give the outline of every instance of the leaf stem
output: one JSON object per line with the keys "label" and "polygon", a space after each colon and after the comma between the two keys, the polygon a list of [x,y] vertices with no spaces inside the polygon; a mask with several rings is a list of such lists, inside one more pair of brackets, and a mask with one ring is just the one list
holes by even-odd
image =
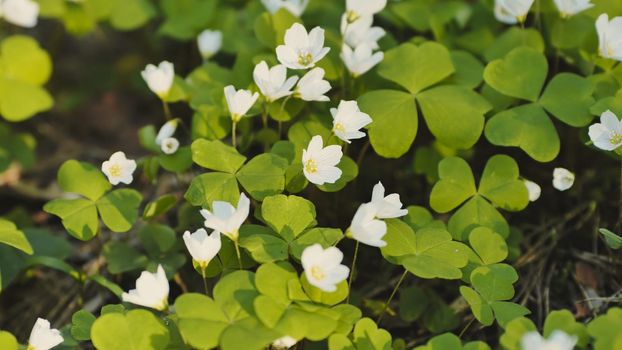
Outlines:
{"label": "leaf stem", "polygon": [[358,254],[359,246],[360,244],[358,240],[356,242],[354,254],[352,263],[350,271],[349,281],[348,282],[348,295],[346,301],[349,305],[350,300],[352,281],[353,283],[353,278],[356,265],[356,262]]}
{"label": "leaf stem", "polygon": [[405,269],[399,280],[395,286],[392,292],[389,297],[385,303],[382,311],[378,317],[376,324],[379,325],[389,305],[393,299],[397,291],[408,273],[408,270]]}

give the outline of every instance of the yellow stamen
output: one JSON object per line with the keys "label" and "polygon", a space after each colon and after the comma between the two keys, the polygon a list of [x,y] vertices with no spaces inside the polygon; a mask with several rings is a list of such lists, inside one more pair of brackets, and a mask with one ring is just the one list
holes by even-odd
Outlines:
{"label": "yellow stamen", "polygon": [[345,128],[344,127],[341,123],[338,122],[334,124],[334,128],[332,128],[336,131],[343,132],[345,132]]}
{"label": "yellow stamen", "polygon": [[315,279],[319,281],[323,280],[326,277],[322,269],[316,266],[313,266],[311,269],[311,276]]}
{"label": "yellow stamen", "polygon": [[617,132],[613,132],[610,134],[610,138],[609,142],[613,145],[616,145],[620,143],[622,143],[622,134],[616,133]]}
{"label": "yellow stamen", "polygon": [[305,164],[305,171],[306,169],[307,173],[312,173],[310,174],[317,172],[317,164],[314,159],[309,159]]}
{"label": "yellow stamen", "polygon": [[117,177],[121,176],[122,171],[120,165],[118,164],[114,164],[109,168],[109,172],[111,177]]}
{"label": "yellow stamen", "polygon": [[313,63],[313,56],[309,53],[299,53],[297,62],[301,65],[306,66],[311,65],[309,64]]}
{"label": "yellow stamen", "polygon": [[352,11],[347,11],[346,16],[346,17],[348,23],[352,23],[359,19],[360,17],[356,12]]}

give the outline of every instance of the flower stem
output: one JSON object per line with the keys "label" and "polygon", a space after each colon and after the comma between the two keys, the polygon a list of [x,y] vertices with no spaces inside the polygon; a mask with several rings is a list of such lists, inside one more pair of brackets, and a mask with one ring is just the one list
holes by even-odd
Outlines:
{"label": "flower stem", "polygon": [[205,295],[209,295],[207,279],[206,274],[206,267],[202,267],[204,268],[201,268],[201,272],[202,276],[204,289]]}
{"label": "flower stem", "polygon": [[619,207],[618,220],[617,229],[619,229],[622,224],[622,159],[620,162],[620,192]]}
{"label": "flower stem", "polygon": [[376,324],[379,325],[387,309],[395,295],[400,286],[408,273],[408,270],[405,269],[399,280],[395,286],[387,301],[385,303],[382,311],[378,317]]}
{"label": "flower stem", "polygon": [[234,148],[237,148],[236,132],[237,122],[235,121],[233,121],[232,126],[232,144]]}
{"label": "flower stem", "polygon": [[356,265],[357,255],[358,257],[359,244],[360,244],[358,240],[356,242],[354,254],[352,264],[351,266],[349,279],[348,284],[348,295],[346,301],[349,304],[351,292],[351,288],[353,280],[354,273]]}
{"label": "flower stem", "polygon": [[263,127],[264,129],[268,128],[268,120],[267,107],[267,103],[264,101],[262,105],[262,119]]}
{"label": "flower stem", "polygon": [[168,121],[172,119],[172,117],[169,105],[168,104],[163,98],[162,100],[161,100],[162,102],[165,118]]}
{"label": "flower stem", "polygon": [[242,263],[241,256],[241,255],[238,243],[237,241],[234,241],[234,244],[238,261],[240,271],[241,270],[243,269]]}

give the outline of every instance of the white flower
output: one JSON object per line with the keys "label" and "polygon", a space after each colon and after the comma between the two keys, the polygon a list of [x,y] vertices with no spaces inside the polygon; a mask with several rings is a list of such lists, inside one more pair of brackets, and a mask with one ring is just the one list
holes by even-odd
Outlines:
{"label": "white flower", "polygon": [[551,333],[548,339],[543,338],[538,332],[534,331],[526,333],[521,340],[521,350],[573,350],[578,340],[576,336],[571,336],[560,330],[556,330]]}
{"label": "white flower", "polygon": [[211,57],[219,51],[222,45],[222,32],[217,30],[210,30],[206,29],[199,34],[197,38],[197,43],[199,51],[201,55],[205,60]]}
{"label": "white flower", "polygon": [[172,87],[175,74],[174,71],[174,65],[167,61],[163,61],[157,67],[152,64],[147,65],[145,69],[141,73],[150,90],[163,99],[167,97]]}
{"label": "white flower", "polygon": [[513,24],[520,23],[524,22],[531,7],[534,1],[535,0],[495,0],[495,6],[494,11],[496,19],[503,23],[509,24]]}
{"label": "white flower", "polygon": [[159,130],[156,137],[155,142],[157,145],[161,145],[162,141],[173,136],[177,128],[178,124],[178,119],[174,119],[166,122]]}
{"label": "white flower", "polygon": [[162,265],[158,265],[156,273],[152,273],[144,270],[136,282],[136,289],[131,290],[127,293],[122,293],[122,301],[163,311],[168,307],[169,283]]}
{"label": "white flower", "polygon": [[204,224],[205,227],[218,231],[230,238],[232,241],[237,242],[240,227],[248,217],[250,208],[250,201],[244,193],[241,193],[236,208],[230,203],[222,201],[214,201],[212,204],[213,213],[206,209],[202,209],[200,212],[205,219]]}
{"label": "white flower", "polygon": [[374,187],[372,193],[371,203],[375,205],[377,209],[376,217],[383,219],[391,218],[395,218],[404,216],[408,214],[408,209],[402,209],[402,204],[400,200],[400,195],[396,193],[390,194],[385,197],[385,189],[381,182],[378,182]]}
{"label": "white flower", "polygon": [[371,16],[383,10],[386,6],[387,0],[346,0],[346,11],[347,21],[350,23],[357,21],[360,17]]}
{"label": "white flower", "polygon": [[362,44],[365,43],[373,49],[378,49],[378,45],[377,41],[381,39],[386,33],[384,29],[380,27],[372,27],[373,21],[373,16],[366,16],[359,19],[353,23],[348,23],[345,13],[342,17],[341,28],[341,32],[344,38],[344,43],[353,48],[357,47]]}
{"label": "white flower", "polygon": [[343,257],[343,253],[336,247],[330,247],[323,249],[321,245],[316,243],[316,244],[306,247],[303,252],[301,258],[301,262],[307,279],[310,284],[326,292],[333,292],[337,289],[336,285],[346,279],[349,273],[349,268],[341,264]]}
{"label": "white flower", "polygon": [[325,102],[330,100],[325,94],[332,88],[329,82],[323,79],[325,72],[322,68],[317,67],[306,73],[299,81],[295,90],[294,96],[306,101],[314,101]]}
{"label": "white flower", "polygon": [[253,77],[256,84],[267,101],[270,102],[277,100],[283,97],[291,95],[293,93],[292,89],[298,80],[298,76],[293,76],[287,79],[287,68],[282,65],[277,65],[271,68],[270,69],[265,61],[262,61],[254,67]]}
{"label": "white flower", "polygon": [[273,14],[277,12],[279,9],[284,8],[297,17],[300,17],[306,8],[310,0],[262,0],[262,2],[268,11]]}
{"label": "white flower", "polygon": [[367,203],[360,205],[351,222],[350,231],[352,238],[364,244],[376,247],[382,247],[386,246],[386,242],[382,240],[387,231],[387,226],[384,221],[377,219],[377,215],[378,207],[373,203]]}
{"label": "white flower", "polygon": [[276,339],[272,344],[272,348],[278,350],[283,350],[288,349],[294,346],[297,342],[298,341],[294,338],[289,336],[283,336],[283,337]]}
{"label": "white flower", "polygon": [[373,53],[371,48],[367,43],[361,44],[353,50],[347,45],[342,46],[341,58],[348,69],[353,76],[357,77],[365,73],[383,60],[384,56],[384,52],[379,52]]}
{"label": "white flower", "polygon": [[572,187],[574,183],[575,177],[574,173],[573,173],[568,170],[564,168],[555,168],[553,174],[553,187],[558,190],[563,191],[567,190]]}
{"label": "white flower", "polygon": [[28,344],[28,350],[48,350],[62,343],[64,340],[59,330],[51,328],[49,321],[38,317],[35,324],[32,329],[29,339]]}
{"label": "white flower", "polygon": [[340,146],[336,145],[331,145],[323,148],[323,138],[319,135],[314,135],[307,148],[303,150],[302,160],[303,166],[303,172],[308,181],[317,185],[321,185],[325,183],[334,183],[342,176],[342,171],[336,166],[341,160],[343,154]]}
{"label": "white flower", "polygon": [[173,137],[169,137],[169,138],[164,139],[161,144],[161,148],[162,152],[168,155],[174,154],[178,149],[180,144],[178,140],[177,139]]}
{"label": "white flower", "polygon": [[329,52],[330,48],[324,46],[324,30],[319,27],[313,28],[308,34],[304,26],[299,23],[294,23],[286,32],[284,38],[284,45],[279,45],[276,49],[277,57],[280,62],[288,68],[293,69],[306,69],[314,67],[316,62],[321,59]]}
{"label": "white flower", "polygon": [[235,122],[239,122],[243,116],[247,113],[254,104],[259,97],[259,93],[251,93],[251,91],[242,89],[236,91],[235,87],[233,85],[229,85],[224,88],[224,92],[226,100],[231,116],[232,120]]}
{"label": "white flower", "polygon": [[39,9],[39,5],[36,1],[28,0],[2,0],[0,3],[0,15],[6,19],[6,21],[15,25],[28,28],[32,28],[36,26],[38,19]]}
{"label": "white flower", "polygon": [[524,179],[523,181],[526,188],[528,192],[529,201],[533,202],[540,198],[541,192],[541,188],[537,183]]}
{"label": "white flower", "polygon": [[563,18],[572,16],[578,13],[590,8],[595,5],[589,2],[592,0],[553,0],[560,13]]}
{"label": "white flower", "polygon": [[610,22],[607,14],[603,13],[598,18],[596,22],[596,27],[599,40],[599,54],[603,57],[613,59],[618,61],[622,61],[622,40],[619,39],[622,35],[622,17],[615,17]]}
{"label": "white flower", "polygon": [[338,106],[338,108],[332,108],[330,109],[333,119],[333,128],[332,130],[337,137],[346,142],[350,143],[352,139],[358,139],[364,137],[365,133],[359,130],[372,122],[371,117],[367,114],[360,111],[356,101],[341,101]]}
{"label": "white flower", "polygon": [[202,269],[205,269],[209,263],[219,252],[221,248],[221,243],[220,232],[215,230],[208,236],[206,229],[201,228],[193,233],[186,231],[183,235],[183,239],[188,250],[194,261],[196,261]]}
{"label": "white flower", "polygon": [[174,154],[178,150],[180,143],[173,135],[175,133],[178,123],[178,119],[174,119],[167,122],[161,127],[156,137],[155,142],[158,146],[159,145],[163,153],[168,154]]}
{"label": "white flower", "polygon": [[591,140],[595,146],[603,150],[610,151],[614,150],[621,146],[622,146],[622,123],[612,111],[608,110],[600,116],[600,123],[596,123],[590,126],[588,134]]}
{"label": "white flower", "polygon": [[118,151],[111,155],[108,161],[103,161],[101,168],[102,172],[107,176],[108,180],[112,185],[116,185],[120,183],[129,184],[133,181],[133,173],[136,169],[137,166],[135,160],[127,159],[124,152]]}

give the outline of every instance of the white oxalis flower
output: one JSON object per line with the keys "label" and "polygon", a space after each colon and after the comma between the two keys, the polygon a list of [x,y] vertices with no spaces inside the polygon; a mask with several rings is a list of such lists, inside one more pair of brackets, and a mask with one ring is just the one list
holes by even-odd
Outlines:
{"label": "white oxalis flower", "polygon": [[230,238],[232,241],[237,242],[239,235],[239,229],[240,227],[248,217],[250,209],[250,199],[243,193],[241,193],[236,208],[231,203],[222,201],[213,201],[212,206],[213,212],[203,208],[200,212],[205,219],[204,224],[205,227],[218,231]]}
{"label": "white oxalis flower", "polygon": [[535,331],[529,332],[524,335],[521,340],[521,350],[573,350],[578,340],[576,336],[571,336],[560,330],[554,330],[547,340]]}
{"label": "white oxalis flower", "polygon": [[319,135],[314,135],[307,148],[303,150],[302,160],[303,172],[308,181],[317,185],[322,185],[325,183],[334,183],[342,176],[342,170],[337,167],[343,155],[341,146],[335,145],[330,145],[323,148],[323,138]]}
{"label": "white oxalis flower", "polygon": [[294,23],[286,32],[284,38],[284,45],[279,45],[276,49],[277,57],[279,61],[288,68],[293,69],[306,69],[314,67],[316,62],[321,59],[329,52],[330,48],[324,46],[324,29],[317,27],[313,28],[308,34],[304,26],[299,23]]}
{"label": "white oxalis flower", "polygon": [[378,49],[378,42],[386,33],[384,29],[376,26],[372,26],[373,22],[373,16],[366,16],[361,18],[353,23],[347,24],[346,16],[342,16],[341,31],[345,43],[352,48],[355,48],[364,43],[368,45],[373,49]]}
{"label": "white oxalis flower", "polygon": [[386,246],[386,242],[382,239],[387,231],[387,226],[384,221],[377,219],[377,215],[378,207],[373,203],[365,203],[365,204],[360,205],[353,218],[349,230],[352,236],[352,238],[364,244],[376,247],[382,247]]}
{"label": "white oxalis flower", "polygon": [[622,40],[620,39],[622,36],[622,17],[615,17],[610,22],[607,14],[603,13],[598,18],[596,22],[596,26],[599,42],[599,53],[602,57],[622,61]]}
{"label": "white oxalis flower", "polygon": [[35,323],[30,334],[27,350],[48,350],[62,343],[64,340],[59,330],[51,328],[50,323],[47,319],[38,318]]}
{"label": "white oxalis flower", "polygon": [[175,153],[178,149],[180,144],[178,140],[177,139],[173,137],[169,137],[169,138],[164,139],[161,144],[161,148],[162,152],[168,155],[171,155]]}
{"label": "white oxalis flower", "polygon": [[156,273],[152,273],[148,271],[143,271],[136,282],[136,289],[134,289],[122,294],[122,301],[163,311],[168,307],[169,283],[162,265],[158,265]]}
{"label": "white oxalis flower", "polygon": [[243,116],[247,113],[257,100],[260,94],[256,93],[251,93],[251,91],[242,89],[236,90],[232,84],[224,88],[224,93],[226,100],[233,122],[239,122]]}
{"label": "white oxalis flower", "polygon": [[310,0],[262,0],[263,4],[269,12],[273,14],[276,13],[279,9],[284,8],[297,17],[300,17],[306,8]]}
{"label": "white oxalis flower", "polygon": [[113,185],[118,185],[119,183],[130,184],[133,180],[133,173],[137,168],[136,161],[131,159],[127,159],[124,152],[118,151],[111,155],[110,159],[103,162],[101,168],[102,172],[107,176],[109,182]]}
{"label": "white oxalis flower", "polygon": [[595,146],[603,150],[610,151],[614,150],[622,146],[622,123],[612,111],[608,110],[600,116],[600,123],[596,123],[590,126],[588,134],[591,140]]}
{"label": "white oxalis flower", "polygon": [[0,3],[0,16],[5,18],[6,21],[15,25],[28,28],[34,28],[37,24],[39,12],[39,5],[36,1],[30,0],[2,0]]}
{"label": "white oxalis flower", "polygon": [[353,50],[347,45],[343,45],[342,48],[341,57],[349,72],[355,77],[357,77],[367,72],[383,60],[384,56],[384,52],[379,52],[373,53],[372,49],[366,42],[358,46]]}
{"label": "white oxalis flower", "polygon": [[524,22],[531,7],[534,1],[535,0],[495,0],[495,4],[494,11],[496,19],[503,23],[509,24],[513,24],[520,23]]}
{"label": "white oxalis flower", "polygon": [[221,48],[222,44],[222,32],[217,30],[212,30],[206,29],[199,34],[197,38],[197,43],[199,51],[201,55],[204,59],[208,59],[218,52]]}
{"label": "white oxalis flower", "polygon": [[267,62],[262,61],[254,67],[253,76],[255,82],[262,94],[268,102],[272,102],[286,96],[293,94],[292,89],[298,80],[298,76],[293,76],[287,79],[287,68],[284,66],[279,64],[269,68]]}
{"label": "white oxalis flower", "polygon": [[560,13],[561,17],[566,18],[574,15],[585,10],[590,8],[594,6],[591,2],[591,0],[553,0]]}
{"label": "white oxalis flower", "polygon": [[166,154],[174,154],[178,149],[180,144],[178,140],[175,138],[173,136],[177,128],[178,123],[178,119],[174,119],[165,123],[160,129],[155,139],[155,143],[160,146],[161,150]]}
{"label": "white oxalis flower", "polygon": [[371,201],[370,203],[376,206],[376,217],[383,219],[391,218],[395,218],[407,215],[409,211],[406,209],[402,209],[402,204],[400,200],[400,195],[396,193],[388,194],[390,195],[385,196],[385,189],[381,182],[378,182],[373,188]]}
{"label": "white oxalis flower", "polygon": [[372,16],[377,13],[383,10],[386,6],[388,0],[346,0],[346,14],[345,14],[348,23],[352,23],[358,20],[362,17],[368,16]]}
{"label": "white oxalis flower", "polygon": [[359,130],[373,121],[368,114],[361,112],[356,101],[341,101],[338,106],[338,108],[332,108],[330,109],[333,119],[333,128],[332,130],[337,137],[346,142],[350,143],[352,139],[358,139],[364,137],[365,133]]}
{"label": "white oxalis flower", "polygon": [[317,67],[308,72],[300,79],[294,92],[294,96],[306,101],[312,101],[325,102],[331,100],[325,95],[331,88],[330,83],[326,80],[324,80],[325,71],[321,68]]}
{"label": "white oxalis flower", "polygon": [[540,198],[541,192],[541,188],[537,183],[524,179],[523,181],[528,192],[529,201],[533,202]]}
{"label": "white oxalis flower", "polygon": [[567,190],[573,186],[575,178],[575,174],[564,168],[555,168],[553,174],[553,187],[559,191],[563,191]]}
{"label": "white oxalis flower", "polygon": [[306,247],[302,253],[301,259],[301,263],[304,269],[305,275],[310,284],[326,292],[333,292],[337,289],[336,285],[346,279],[349,273],[349,268],[341,264],[343,257],[343,253],[336,247],[330,247],[323,249],[321,245],[316,243],[316,244]]}
{"label": "white oxalis flower", "polygon": [[194,261],[198,263],[200,267],[204,270],[212,259],[218,254],[221,248],[221,243],[220,232],[215,230],[209,235],[205,229],[201,228],[193,233],[186,231],[183,235],[184,242],[188,250]]}
{"label": "white oxalis flower", "polygon": [[150,90],[163,99],[167,97],[172,87],[175,75],[174,70],[174,65],[167,61],[163,61],[157,66],[149,63],[141,73]]}
{"label": "white oxalis flower", "polygon": [[298,341],[294,338],[289,336],[284,336],[280,338],[279,338],[272,342],[272,348],[278,350],[283,350],[288,349],[294,346],[297,342]]}

